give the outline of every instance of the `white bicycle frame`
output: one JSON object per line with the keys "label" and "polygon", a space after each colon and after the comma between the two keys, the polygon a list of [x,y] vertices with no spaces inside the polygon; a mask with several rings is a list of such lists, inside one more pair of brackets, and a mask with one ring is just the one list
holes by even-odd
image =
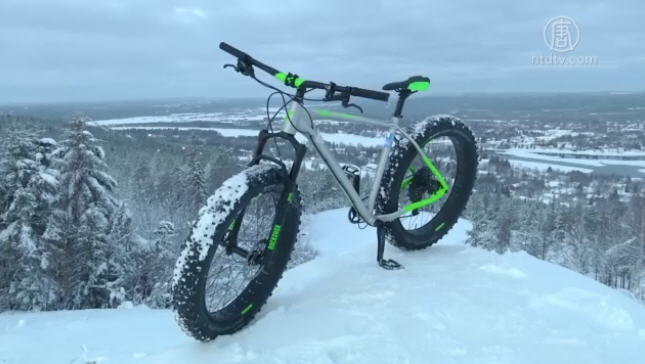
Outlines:
{"label": "white bicycle frame", "polygon": [[[292,102],[289,106],[282,131],[295,136],[297,133],[301,133],[310,141],[341,186],[343,190],[362,219],[370,225],[375,225],[376,221],[389,222],[401,217],[405,213],[433,203],[444,195],[448,190],[448,186],[444,179],[412,136],[399,126],[400,118],[393,117],[391,122],[384,120],[370,118],[352,114],[314,109],[305,110],[303,106],[296,102]],[[326,143],[314,127],[313,121],[318,119],[351,121],[367,123],[389,128],[379,158],[374,181],[366,204],[354,188],[332,152],[328,148]],[[391,213],[383,214],[375,214],[376,201],[379,190],[380,182],[388,165],[390,152],[392,148],[395,132],[399,134],[410,142],[421,156],[423,160],[437,178],[442,188],[429,198],[415,202]]]}

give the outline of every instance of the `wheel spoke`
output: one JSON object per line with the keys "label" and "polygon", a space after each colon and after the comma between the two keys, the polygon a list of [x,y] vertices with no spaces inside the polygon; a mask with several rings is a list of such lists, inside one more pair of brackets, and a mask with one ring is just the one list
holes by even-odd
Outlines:
{"label": "wheel spoke", "polygon": [[[404,208],[408,213],[400,217],[399,220],[404,229],[409,231],[420,229],[430,224],[436,212],[440,210],[450,194],[450,189],[443,186],[449,186],[453,183],[456,170],[453,163],[457,162],[457,152],[451,139],[446,137],[441,137],[426,142],[423,146],[424,155],[416,154],[404,173],[399,194],[399,208]],[[421,174],[430,172],[430,181],[428,185],[428,190],[419,191],[419,188],[424,188],[426,179]],[[441,185],[439,189],[430,188]],[[414,192],[414,200],[410,197]],[[429,160],[430,156],[433,160]]]}
{"label": "wheel spoke", "polygon": [[238,231],[236,240],[232,242],[231,254],[226,254],[225,249],[218,250],[214,255],[207,278],[205,297],[207,310],[212,313],[219,311],[235,300],[246,288],[262,269],[262,264],[249,264],[248,260],[252,252],[263,247],[270,234],[277,204],[276,202],[280,195],[280,191],[263,191],[263,192],[250,200],[247,206],[243,209],[244,213],[237,216],[236,221]]}

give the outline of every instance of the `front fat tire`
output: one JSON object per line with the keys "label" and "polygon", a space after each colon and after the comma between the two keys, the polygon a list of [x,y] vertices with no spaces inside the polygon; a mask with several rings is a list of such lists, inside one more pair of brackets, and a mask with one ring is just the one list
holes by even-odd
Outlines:
{"label": "front fat tire", "polygon": [[[429,118],[417,124],[409,131],[416,142],[422,147],[430,140],[437,137],[446,136],[450,137],[457,153],[458,162],[457,181],[451,188],[448,198],[434,219],[429,222],[428,232],[421,235],[411,233],[405,230],[398,219],[392,222],[377,227],[383,230],[386,240],[395,246],[407,250],[416,250],[429,247],[445,236],[458,220],[466,205],[472,192],[477,173],[478,158],[476,141],[470,129],[458,119],[451,116],[438,116]],[[418,153],[412,144],[404,139],[398,141],[392,150],[389,160],[389,167],[382,178],[377,203],[378,208],[381,213],[389,213],[397,211],[401,182],[408,166]],[[435,230],[440,225],[439,229]]]}
{"label": "front fat tire", "polygon": [[218,242],[222,241],[232,221],[257,193],[269,186],[281,185],[286,186],[288,176],[279,167],[271,165],[255,165],[230,178],[209,198],[206,206],[202,208],[175,266],[172,288],[173,308],[180,327],[190,336],[201,341],[210,341],[219,335],[235,333],[249,323],[265,303],[282,276],[296,240],[299,227],[301,210],[299,193],[296,189],[287,209],[277,243],[272,251],[267,251],[266,259],[261,271],[233,302],[215,313],[208,313],[205,300],[205,288],[211,261],[218,246]]}

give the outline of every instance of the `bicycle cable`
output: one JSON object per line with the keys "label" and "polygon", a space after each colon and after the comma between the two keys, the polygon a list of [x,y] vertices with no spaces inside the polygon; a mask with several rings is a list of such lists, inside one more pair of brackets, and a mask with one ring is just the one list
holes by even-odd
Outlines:
{"label": "bicycle cable", "polygon": [[[287,108],[291,102],[296,102],[303,108],[306,113],[313,130],[313,118],[309,110],[305,107],[301,101],[297,99],[295,95],[289,93],[279,89],[255,77],[255,75],[250,75],[250,77],[260,84],[274,91],[267,97],[266,110],[268,120],[267,121],[269,129],[273,132],[272,124],[279,113],[284,109],[286,113],[286,121],[288,121],[294,129],[304,135],[311,135],[297,128],[292,121]],[[278,93],[282,99],[282,106],[280,106],[272,116],[270,116],[269,107],[271,98]],[[301,97],[302,101],[329,101],[324,99],[314,99]],[[359,229],[364,229],[370,225],[363,220],[363,224],[358,224]],[[322,154],[315,144],[311,143],[318,153],[322,158]],[[277,142],[274,137],[274,140],[279,157],[281,158]],[[337,176],[332,174],[339,184],[342,185]],[[313,91],[313,89],[305,91],[305,93]],[[286,95],[290,100],[288,102],[285,98]],[[323,156],[323,160],[326,162]]]}

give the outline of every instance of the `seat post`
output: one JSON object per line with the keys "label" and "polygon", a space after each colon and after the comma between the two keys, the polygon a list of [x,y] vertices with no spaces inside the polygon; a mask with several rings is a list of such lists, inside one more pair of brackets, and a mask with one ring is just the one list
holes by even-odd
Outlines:
{"label": "seat post", "polygon": [[400,118],[402,117],[401,113],[405,102],[408,96],[409,96],[414,92],[407,89],[399,89],[401,90],[398,90],[399,99],[398,97],[396,108],[393,115],[395,117]]}

